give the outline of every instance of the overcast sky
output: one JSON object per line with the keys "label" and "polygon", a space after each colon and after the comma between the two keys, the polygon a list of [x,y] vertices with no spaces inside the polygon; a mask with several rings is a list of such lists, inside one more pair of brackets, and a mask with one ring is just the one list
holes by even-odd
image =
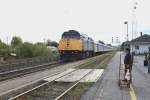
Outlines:
{"label": "overcast sky", "polygon": [[[126,33],[126,25],[124,25],[124,21],[129,21],[129,26],[130,40],[131,38],[131,30],[132,8],[135,0],[0,0],[0,38],[6,42],[6,36],[10,40],[14,35],[19,36],[25,41],[32,42],[43,41],[44,38],[47,39],[59,41],[61,34],[65,31],[72,29],[88,35],[96,41],[98,40],[102,40],[107,43],[111,43],[111,38],[118,36],[120,41],[125,41]],[[138,4],[137,11],[136,11],[138,26],[138,32],[142,31],[146,33],[150,32],[150,12],[149,14],[150,5],[149,7],[150,1],[148,0],[137,0]]]}

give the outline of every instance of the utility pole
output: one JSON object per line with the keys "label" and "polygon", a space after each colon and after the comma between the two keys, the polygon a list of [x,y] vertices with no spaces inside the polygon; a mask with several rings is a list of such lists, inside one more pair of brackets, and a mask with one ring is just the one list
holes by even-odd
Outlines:
{"label": "utility pole", "polygon": [[8,46],[8,35],[6,38],[7,44]]}
{"label": "utility pole", "polygon": [[46,46],[46,40],[47,39],[43,38],[43,41]]}
{"label": "utility pole", "polygon": [[118,41],[118,37],[116,37],[116,43],[120,42]]}

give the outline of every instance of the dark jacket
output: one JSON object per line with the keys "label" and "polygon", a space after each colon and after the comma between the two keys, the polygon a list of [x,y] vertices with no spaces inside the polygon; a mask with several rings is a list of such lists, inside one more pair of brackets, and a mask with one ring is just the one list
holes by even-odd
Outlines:
{"label": "dark jacket", "polygon": [[124,64],[128,65],[126,64],[132,64],[132,57],[130,53],[128,53],[127,55],[126,53],[124,60]]}

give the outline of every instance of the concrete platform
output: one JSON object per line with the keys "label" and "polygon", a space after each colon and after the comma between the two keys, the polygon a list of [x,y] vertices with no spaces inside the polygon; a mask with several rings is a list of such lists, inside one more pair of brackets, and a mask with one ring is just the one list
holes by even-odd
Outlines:
{"label": "concrete platform", "polygon": [[119,53],[117,53],[109,63],[107,67],[104,72],[103,76],[86,92],[81,98],[81,100],[130,100],[130,94],[129,89],[124,88],[120,88],[118,85],[119,65]]}
{"label": "concrete platform", "polygon": [[144,67],[143,64],[144,57],[140,56],[136,56],[134,62],[132,74],[133,80],[132,84],[130,89],[124,88],[120,88],[118,85],[118,78],[119,60],[119,53],[117,53],[109,63],[102,77],[81,97],[81,100],[150,100],[150,74],[147,73],[147,67]]}
{"label": "concrete platform", "polygon": [[134,65],[132,74],[133,72],[133,80],[134,80],[132,85],[134,90],[135,90],[135,95],[136,93],[137,100],[150,100],[150,74],[146,73],[148,72],[148,70],[146,66],[145,68],[143,64],[144,56],[143,57],[141,56],[137,56],[139,57],[135,57],[136,61],[136,62]]}

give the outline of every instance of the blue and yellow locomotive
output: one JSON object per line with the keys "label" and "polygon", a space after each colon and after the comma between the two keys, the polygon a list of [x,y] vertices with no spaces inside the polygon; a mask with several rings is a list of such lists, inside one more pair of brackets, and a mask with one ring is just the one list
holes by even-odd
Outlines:
{"label": "blue and yellow locomotive", "polygon": [[103,52],[110,51],[111,49],[111,48],[103,44],[99,43],[94,43],[94,40],[91,38],[85,35],[80,34],[78,31],[73,30],[69,30],[69,31],[63,33],[61,39],[59,43],[59,50],[61,59],[71,60],[72,59],[77,59],[86,58],[92,56],[96,54],[99,54]]}
{"label": "blue and yellow locomotive", "polygon": [[94,54],[94,43],[93,39],[90,38],[86,36],[82,35],[78,32],[74,30],[70,30],[68,31],[63,33],[62,36],[62,37],[59,43],[59,50],[61,58],[62,59],[71,59],[78,58],[76,59],[85,58],[91,56],[95,55]]}

